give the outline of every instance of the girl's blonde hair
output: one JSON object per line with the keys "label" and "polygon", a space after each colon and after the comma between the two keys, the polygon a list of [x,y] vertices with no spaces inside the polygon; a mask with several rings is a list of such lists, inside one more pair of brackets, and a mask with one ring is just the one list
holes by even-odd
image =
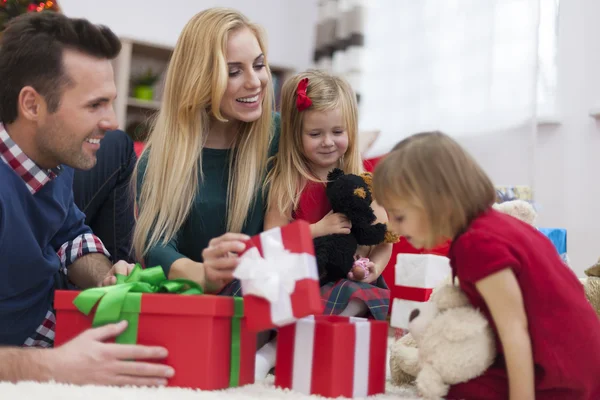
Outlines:
{"label": "girl's blonde hair", "polygon": [[[172,239],[187,219],[202,178],[202,150],[211,125],[211,119],[227,122],[220,110],[220,105],[228,84],[228,68],[226,56],[228,38],[231,33],[245,28],[253,32],[266,59],[266,43],[261,29],[236,10],[224,8],[211,8],[197,14],[187,23],[179,37],[167,70],[163,100],[141,159],[148,159],[138,200],[138,214],[133,239],[133,245],[137,258],[141,260],[150,248],[161,242],[165,243]],[[261,118],[251,123],[239,122],[240,127],[231,151],[227,201],[227,231],[241,232],[249,211],[261,187],[267,160],[272,131],[273,90],[270,70],[266,66],[269,77],[269,81],[263,97]],[[139,162],[134,171],[133,188],[135,194],[137,177],[139,172]]]}
{"label": "girl's blonde hair", "polygon": [[495,201],[495,189],[489,177],[477,163],[455,140],[440,132],[426,132],[413,135],[399,142],[387,156],[380,161],[374,171],[373,184],[375,200],[386,209],[393,209],[395,204],[401,202],[421,209],[426,216],[429,227],[430,236],[427,244],[430,248],[438,243],[440,239],[450,239],[466,228],[475,217],[490,207]]}
{"label": "girl's blonde hair", "polygon": [[308,181],[319,181],[310,170],[307,159],[303,152],[303,119],[304,111],[299,111],[296,105],[297,92],[298,85],[302,79],[308,78],[308,87],[306,92],[313,104],[306,110],[328,111],[340,108],[344,121],[344,127],[348,136],[348,149],[340,161],[340,167],[346,173],[359,174],[363,172],[362,162],[358,146],[358,116],[356,95],[347,81],[340,77],[317,70],[309,70],[302,73],[297,74],[285,81],[282,88],[281,109],[281,133],[278,153],[273,159],[273,167],[269,173],[264,185],[269,187],[269,196],[268,201],[269,207],[276,206],[280,213],[285,214],[297,207],[300,195]]}

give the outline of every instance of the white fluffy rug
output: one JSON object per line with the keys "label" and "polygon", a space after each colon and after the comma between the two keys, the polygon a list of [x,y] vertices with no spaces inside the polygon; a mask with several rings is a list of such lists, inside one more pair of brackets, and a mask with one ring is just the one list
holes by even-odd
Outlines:
{"label": "white fluffy rug", "polygon": [[[269,375],[264,381],[242,387],[217,391],[204,391],[176,388],[118,387],[96,386],[79,386],[51,383],[22,382],[15,384],[0,381],[0,400],[6,400],[159,400],[211,400],[216,399],[239,400],[260,398],[262,400],[281,400],[324,399],[319,396],[310,396],[274,387],[274,375]],[[394,340],[391,336],[388,340],[388,349],[386,394],[367,397],[371,400],[415,400],[420,399],[413,387],[399,387],[392,385],[389,379],[389,350]]]}
{"label": "white fluffy rug", "polygon": [[[22,382],[17,384],[0,383],[0,398],[4,400],[27,400],[31,399],[48,400],[171,400],[209,400],[216,399],[239,400],[260,398],[262,400],[293,400],[310,399],[314,400],[321,397],[315,396],[308,396],[285,390],[278,389],[273,386],[274,376],[269,376],[265,381],[244,387],[219,391],[198,391],[176,388],[139,388],[129,387],[125,388],[94,386],[78,386],[49,383]],[[412,389],[396,387],[387,382],[386,394],[368,397],[369,399],[386,400],[415,399],[419,398]]]}

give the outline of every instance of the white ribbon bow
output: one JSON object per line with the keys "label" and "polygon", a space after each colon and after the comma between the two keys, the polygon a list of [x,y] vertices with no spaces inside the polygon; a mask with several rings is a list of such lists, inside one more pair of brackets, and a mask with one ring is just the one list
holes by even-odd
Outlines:
{"label": "white ribbon bow", "polygon": [[293,253],[285,249],[282,244],[271,237],[267,236],[261,238],[261,244],[265,257],[262,257],[256,247],[250,248],[241,256],[241,261],[232,275],[241,281],[242,294],[247,295],[252,295],[263,298],[269,301],[271,309],[271,319],[275,325],[282,326],[295,321],[291,301],[291,295],[295,289],[296,281],[307,278],[316,279],[317,275],[316,261],[314,257],[304,253]]}

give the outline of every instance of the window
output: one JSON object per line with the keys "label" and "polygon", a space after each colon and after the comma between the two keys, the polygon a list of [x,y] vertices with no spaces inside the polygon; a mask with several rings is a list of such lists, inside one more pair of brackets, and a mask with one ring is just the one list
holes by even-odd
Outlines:
{"label": "window", "polygon": [[547,119],[555,116],[557,26],[558,0],[458,0],[450,1],[428,0],[379,0],[368,2],[365,23],[365,47],[360,84],[358,90],[361,94],[361,130],[381,129],[382,134],[369,153],[383,153],[401,138],[422,130],[441,129],[455,136],[474,135],[500,131],[524,124],[539,116]]}

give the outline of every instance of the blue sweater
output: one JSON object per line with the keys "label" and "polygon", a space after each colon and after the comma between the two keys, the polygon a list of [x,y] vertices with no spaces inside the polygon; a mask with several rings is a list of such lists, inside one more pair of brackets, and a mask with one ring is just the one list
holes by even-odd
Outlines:
{"label": "blue sweater", "polygon": [[54,287],[54,277],[61,266],[57,253],[60,246],[82,234],[92,232],[84,223],[85,215],[74,205],[72,188],[73,170],[63,166],[62,171],[55,179],[47,183],[36,194],[31,194],[24,182],[8,165],[0,160],[0,345],[22,345],[27,338],[32,335],[43,321],[47,312],[52,306]]}

